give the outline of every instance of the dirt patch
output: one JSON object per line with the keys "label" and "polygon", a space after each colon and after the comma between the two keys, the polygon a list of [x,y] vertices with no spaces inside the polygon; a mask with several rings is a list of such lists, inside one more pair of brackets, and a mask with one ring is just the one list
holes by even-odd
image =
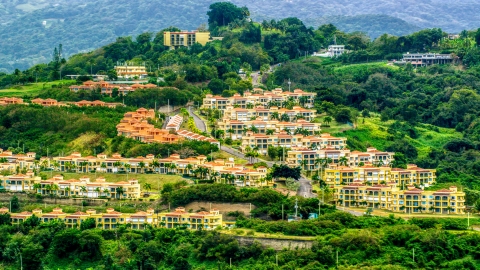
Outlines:
{"label": "dirt patch", "polygon": [[199,202],[192,202],[185,206],[186,211],[191,211],[195,212],[201,210],[205,210],[209,211],[212,209],[218,209],[223,216],[223,218],[228,220],[227,214],[230,212],[234,212],[236,211],[243,212],[246,216],[250,216],[250,211],[256,208],[253,204],[245,203],[221,203]]}

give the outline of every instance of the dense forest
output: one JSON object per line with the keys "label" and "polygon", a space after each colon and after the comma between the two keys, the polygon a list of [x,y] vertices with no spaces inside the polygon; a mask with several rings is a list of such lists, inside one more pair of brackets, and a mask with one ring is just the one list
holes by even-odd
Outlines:
{"label": "dense forest", "polygon": [[[23,70],[35,64],[49,62],[52,47],[59,43],[64,44],[66,57],[81,52],[89,51],[112,42],[119,36],[137,35],[148,31],[155,32],[172,25],[185,29],[195,29],[207,20],[206,12],[214,0],[190,1],[147,1],[105,0],[100,7],[96,1],[58,0],[52,1],[35,0],[0,1],[0,71],[10,72],[17,68]],[[367,1],[363,0],[330,2],[324,1],[255,1],[235,0],[235,4],[248,7],[255,21],[297,17],[307,22],[308,26],[317,27],[322,24],[333,23],[344,32],[361,31],[374,38],[384,33],[395,35],[407,35],[420,28],[431,28],[440,27],[449,32],[459,32],[464,29],[478,28],[479,17],[476,12],[478,5],[477,1],[459,2],[437,0],[426,3],[420,3],[413,1],[405,1],[400,5],[396,1],[388,0]]]}
{"label": "dense forest", "polygon": [[[113,230],[102,230],[96,229],[95,219],[88,219],[78,228],[66,229],[63,222],[57,221],[42,223],[34,215],[18,226],[9,225],[9,214],[0,215],[0,252],[1,268],[8,269],[35,269],[189,269],[325,269],[336,267],[348,269],[386,269],[410,269],[414,268],[433,269],[476,269],[480,255],[478,244],[480,240],[479,234],[463,231],[451,231],[466,229],[458,222],[442,221],[430,219],[413,219],[406,221],[393,217],[356,217],[347,213],[336,212],[322,215],[319,219],[296,222],[267,222],[251,219],[239,218],[238,225],[243,228],[254,227],[261,231],[273,233],[279,230],[297,235],[317,235],[310,249],[285,249],[278,251],[264,247],[258,242],[248,245],[240,245],[236,237],[226,234],[224,230],[206,231],[191,231],[184,228],[172,229],[153,228],[148,226],[144,231],[132,230],[124,224]],[[237,237],[246,234],[242,229],[236,229]]]}

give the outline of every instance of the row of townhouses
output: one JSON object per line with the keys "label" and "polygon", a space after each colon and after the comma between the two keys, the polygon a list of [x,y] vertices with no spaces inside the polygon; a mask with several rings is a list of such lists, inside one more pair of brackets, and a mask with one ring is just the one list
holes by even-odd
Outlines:
{"label": "row of townhouses", "polygon": [[86,91],[99,90],[102,94],[107,95],[111,95],[114,89],[118,90],[119,95],[124,95],[125,97],[128,93],[133,92],[140,89],[149,89],[158,88],[158,86],[154,84],[144,84],[146,85],[136,83],[131,85],[123,84],[114,84],[104,81],[95,82],[93,81],[87,81],[80,85],[73,85],[69,87],[70,91],[75,92],[82,91]]}
{"label": "row of townhouses", "polygon": [[85,176],[78,179],[66,179],[61,175],[56,175],[47,180],[43,180],[39,177],[36,177],[31,173],[0,177],[0,189],[12,192],[30,192],[45,195],[51,194],[64,197],[110,198],[121,199],[133,199],[140,198],[141,190],[138,180],[132,179],[127,181],[113,182],[106,182],[105,178],[100,177],[91,182],[89,177]]}
{"label": "row of townhouses", "polygon": [[236,94],[231,97],[226,97],[216,96],[209,94],[204,98],[202,108],[211,109],[225,110],[230,107],[236,107],[246,109],[252,105],[255,106],[262,106],[271,107],[272,105],[277,106],[282,103],[287,101],[292,100],[302,105],[307,108],[313,108],[316,93],[306,92],[300,89],[296,89],[292,92],[284,91],[280,88],[277,88],[271,91],[265,91],[256,87],[252,92],[246,92],[242,95]]}
{"label": "row of townhouses", "polygon": [[309,135],[319,134],[321,130],[321,123],[312,123],[308,121],[301,119],[294,122],[287,122],[276,120],[271,120],[263,121],[259,116],[258,120],[252,120],[244,121],[232,120],[224,118],[217,122],[217,126],[219,130],[223,130],[225,134],[225,137],[229,137],[235,140],[240,139],[249,131],[255,130],[254,131],[259,134],[265,134],[271,130],[274,133],[278,133],[284,131],[291,134],[295,133],[296,130],[308,131]]}
{"label": "row of townhouses", "polygon": [[465,193],[452,186],[448,189],[444,189],[433,191],[429,191],[409,186],[405,189],[400,189],[395,182],[384,184],[366,185],[360,181],[356,181],[348,185],[344,185],[335,187],[334,198],[338,205],[349,207],[370,207],[376,209],[381,209],[394,212],[413,213],[455,214],[465,214]]}
{"label": "row of townhouses", "polygon": [[[95,209],[90,209],[85,212],[66,213],[60,208],[54,208],[52,212],[45,213],[40,209],[36,209],[31,212],[10,213],[11,222],[14,226],[20,224],[34,215],[39,218],[41,222],[49,222],[55,220],[63,221],[67,228],[79,228],[81,224],[90,218],[94,220],[98,229],[115,229],[122,225],[129,225],[133,229],[142,230],[149,226],[169,228],[184,227],[193,230],[210,230],[224,226],[222,214],[216,208],[210,211],[188,212],[182,207],[177,207],[175,211],[159,213],[155,213],[154,209],[149,208],[147,211],[141,211],[132,214],[128,213],[123,213],[116,211],[112,208],[108,208],[105,213],[97,213]],[[4,214],[9,213],[8,208],[0,208],[0,214]]]}
{"label": "row of townhouses", "polygon": [[[367,152],[353,151],[346,148],[346,138],[337,138],[328,136],[326,143],[324,142],[325,147],[319,147],[316,149],[311,149],[311,147],[302,147],[294,148],[288,151],[286,161],[288,165],[294,167],[301,166],[303,170],[310,171],[319,170],[323,165],[321,164],[330,158],[331,162],[325,162],[335,164],[342,163],[342,165],[352,167],[363,166],[367,164],[370,164],[378,166],[383,165],[390,165],[394,160],[394,154],[396,153],[380,151],[373,147],[367,148]],[[323,137],[326,134],[322,134]]]}
{"label": "row of townhouses", "polygon": [[[346,152],[350,152],[346,148],[346,138],[331,137],[329,133],[324,133],[318,136],[295,134],[291,135],[283,131],[269,135],[263,134],[257,134],[249,131],[242,137],[241,150],[244,151],[249,147],[258,149],[258,152],[265,155],[267,154],[268,146],[282,147],[289,148],[288,155],[291,161],[295,158],[297,159],[292,165],[296,164],[303,159],[304,155],[298,157],[297,153],[304,151],[308,151],[311,153],[327,149],[333,149],[342,152],[344,148]],[[314,157],[318,159],[318,155]]]}
{"label": "row of townhouses", "polygon": [[312,121],[316,116],[316,110],[303,108],[300,106],[295,106],[291,109],[274,106],[268,108],[264,106],[258,106],[250,109],[236,108],[232,106],[228,106],[224,112],[223,117],[227,119],[240,121],[259,120],[266,121],[275,119],[279,120],[281,119],[287,122],[293,121],[299,119],[303,119],[307,121]]}
{"label": "row of townhouses", "polygon": [[103,107],[114,108],[118,106],[125,106],[121,103],[111,103],[100,101],[101,100],[89,101],[84,100],[77,102],[60,102],[54,99],[43,99],[39,98],[33,99],[30,103],[24,102],[22,98],[18,98],[12,97],[13,98],[5,97],[0,99],[0,105],[9,105],[13,104],[18,105],[26,105],[33,104],[48,107],[72,106],[72,105],[80,107]]}
{"label": "row of townhouses", "polygon": [[429,187],[436,183],[436,169],[425,169],[417,167],[415,164],[409,164],[406,169],[394,168],[387,166],[382,166],[378,167],[370,165],[366,165],[357,167],[353,167],[339,166],[339,164],[333,164],[324,169],[321,173],[323,179],[328,185],[335,186],[349,184],[358,181],[363,183],[376,184],[394,183],[403,189],[411,185],[415,185],[425,187]]}
{"label": "row of townhouses", "polygon": [[118,136],[123,136],[147,143],[177,143],[187,139],[201,141],[205,141],[219,145],[218,141],[212,138],[206,137],[202,135],[194,136],[190,132],[180,129],[183,119],[181,116],[177,115],[169,119],[165,129],[160,129],[149,123],[148,120],[155,118],[155,111],[152,109],[148,110],[144,108],[140,108],[134,112],[128,112],[124,114],[124,117],[116,127],[117,128]]}

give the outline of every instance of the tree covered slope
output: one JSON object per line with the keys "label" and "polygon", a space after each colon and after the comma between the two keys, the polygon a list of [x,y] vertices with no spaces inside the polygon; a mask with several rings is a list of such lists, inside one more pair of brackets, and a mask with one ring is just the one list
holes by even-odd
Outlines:
{"label": "tree covered slope", "polygon": [[[77,0],[0,0],[0,71],[11,71],[16,68],[25,69],[36,63],[50,61],[52,48],[60,43],[64,44],[64,52],[66,56],[100,47],[113,41],[119,36],[134,35],[148,31],[156,32],[169,26],[176,26],[183,29],[194,29],[207,20],[206,11],[213,0],[183,1],[175,0],[171,1],[149,0],[130,1],[124,0],[81,1]],[[258,1],[246,0],[231,1],[240,6],[246,5],[250,9],[253,20],[273,19],[296,17],[306,21],[308,25],[316,27],[324,23],[334,23],[343,31],[362,31],[373,37],[386,33],[400,35],[411,33],[421,28],[439,27],[449,32],[457,32],[463,29],[471,29],[480,27],[479,2],[473,0],[459,1],[433,0],[423,3],[411,0],[396,1],[392,0],[355,0],[351,1],[341,0],[333,2],[324,0],[283,0],[279,1],[269,0]]]}

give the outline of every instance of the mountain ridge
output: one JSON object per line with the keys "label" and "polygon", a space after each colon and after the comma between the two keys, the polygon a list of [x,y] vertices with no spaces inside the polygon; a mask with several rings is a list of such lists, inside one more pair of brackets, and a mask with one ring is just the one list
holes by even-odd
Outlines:
{"label": "mountain ridge", "polygon": [[[54,47],[62,42],[65,56],[94,49],[112,42],[119,36],[133,36],[147,31],[156,32],[171,25],[186,29],[193,29],[207,21],[206,13],[212,0],[162,2],[158,0],[150,1],[103,0],[100,4],[91,0],[52,0],[0,0],[0,18],[0,60],[0,71],[11,71],[16,68],[24,69],[35,64],[49,61]],[[402,35],[411,33],[423,28],[449,26],[443,29],[447,31],[461,30],[461,27],[470,28],[480,24],[480,3],[469,0],[452,4],[448,7],[449,13],[444,12],[442,17],[440,10],[447,10],[448,1],[434,0],[419,4],[412,0],[395,1],[391,0],[377,0],[376,4],[363,0],[346,1],[340,0],[335,2],[306,0],[270,1],[233,0],[232,2],[240,6],[246,5],[250,10],[252,19],[259,22],[265,19],[278,19],[295,16],[304,21],[307,25],[316,27],[324,23],[334,23],[342,31],[362,31],[373,37],[386,33],[394,35]],[[456,19],[451,13],[460,13],[467,14]],[[360,14],[368,11],[370,15]],[[422,11],[414,14],[414,10]],[[397,19],[402,16],[405,20]]]}

